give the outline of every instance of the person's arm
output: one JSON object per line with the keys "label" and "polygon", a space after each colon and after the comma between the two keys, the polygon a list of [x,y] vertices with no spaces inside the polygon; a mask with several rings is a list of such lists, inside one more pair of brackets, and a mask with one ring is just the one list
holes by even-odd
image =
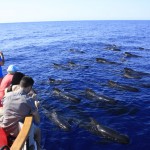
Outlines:
{"label": "person's arm", "polygon": [[6,94],[4,94],[5,96],[8,92],[8,90],[7,92],[8,88],[5,88],[4,93]]}
{"label": "person's arm", "polygon": [[0,61],[0,65],[3,66],[5,62],[4,56],[2,52],[0,52],[0,56],[2,60]]}
{"label": "person's arm", "polygon": [[38,112],[39,111],[36,111],[32,113],[34,121],[39,124],[40,122],[40,116]]}
{"label": "person's arm", "polygon": [[28,96],[32,97],[32,98],[34,101],[36,108],[38,109],[40,102],[38,100],[37,94],[35,90],[32,88],[28,94]]}

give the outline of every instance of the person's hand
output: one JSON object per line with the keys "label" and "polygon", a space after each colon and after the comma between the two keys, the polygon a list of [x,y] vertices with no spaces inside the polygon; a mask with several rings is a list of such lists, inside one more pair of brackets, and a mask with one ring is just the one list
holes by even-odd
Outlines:
{"label": "person's hand", "polygon": [[31,93],[30,95],[33,99],[37,99],[37,94]]}
{"label": "person's hand", "polygon": [[38,108],[40,103],[39,101],[35,101],[34,103],[35,103],[36,108]]}
{"label": "person's hand", "polygon": [[30,93],[29,91],[28,96],[33,97],[31,98],[36,99],[37,95],[37,94],[32,91],[34,90],[30,90]]}

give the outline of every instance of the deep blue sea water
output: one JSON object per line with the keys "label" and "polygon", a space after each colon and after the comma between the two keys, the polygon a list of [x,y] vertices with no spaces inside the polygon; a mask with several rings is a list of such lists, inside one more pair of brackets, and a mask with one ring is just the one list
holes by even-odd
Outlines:
{"label": "deep blue sea water", "polygon": [[[20,70],[22,72],[34,78],[35,82],[34,88],[38,93],[41,104],[39,110],[41,117],[41,122],[40,126],[42,133],[42,147],[47,150],[80,150],[84,149],[91,150],[111,150],[109,149],[118,150],[147,150],[150,146],[150,87],[144,87],[143,84],[150,84],[150,75],[145,75],[140,79],[128,79],[123,76],[123,68],[129,68],[143,72],[150,73],[150,21],[77,21],[71,22],[47,22],[0,24],[0,50],[4,53],[6,62],[2,69],[5,76],[8,65],[12,64],[16,64]],[[130,144],[121,144],[107,140],[100,136],[95,135],[80,125],[81,121],[88,125],[86,121],[90,116],[100,123],[121,133],[129,136],[130,140]],[[65,121],[69,121],[71,128],[68,132],[64,131],[46,117],[42,109],[43,105],[47,108],[49,112],[56,111]],[[85,89],[88,88],[93,89],[95,92],[118,100],[118,104],[114,105],[102,105],[99,101],[91,100],[85,96]],[[82,100],[78,105],[54,95],[52,91],[54,87],[61,89],[64,93],[69,92]],[[132,92],[116,89],[108,86],[108,80],[112,80],[138,88],[140,92]],[[104,58],[114,62],[118,62],[120,64],[104,64],[96,62],[96,58]],[[125,58],[125,52],[129,52],[142,57]],[[114,44],[122,51],[117,51],[107,50],[107,48],[112,46]],[[49,77],[63,82],[59,84],[53,84],[49,82]],[[61,65],[56,68],[53,63]],[[69,62],[74,62],[73,66],[69,65]]]}

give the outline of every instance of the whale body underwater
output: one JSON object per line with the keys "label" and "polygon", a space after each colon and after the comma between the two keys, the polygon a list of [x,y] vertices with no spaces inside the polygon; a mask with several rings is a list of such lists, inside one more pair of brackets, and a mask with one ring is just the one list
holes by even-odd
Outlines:
{"label": "whale body underwater", "polygon": [[94,119],[92,118],[90,118],[91,121],[89,126],[87,127],[87,131],[88,130],[92,133],[96,135],[101,136],[109,140],[122,144],[129,144],[130,142],[130,140],[128,136],[120,133],[119,132],[114,130],[99,123]]}
{"label": "whale body underwater", "polygon": [[86,96],[91,99],[91,98],[97,100],[98,100],[102,102],[104,102],[110,104],[115,104],[118,102],[114,99],[103,95],[98,94],[94,91],[91,89],[87,88],[85,91]]}
{"label": "whale body underwater", "polygon": [[70,124],[68,123],[66,119],[61,116],[55,111],[54,110],[51,112],[50,113],[47,109],[43,108],[42,107],[44,115],[49,119],[57,126],[60,128],[65,131],[69,131],[71,128]]}
{"label": "whale body underwater", "polygon": [[66,93],[57,88],[53,88],[53,94],[54,94],[59,97],[70,101],[75,103],[79,103],[81,100],[77,97],[76,97],[73,95],[69,93]]}

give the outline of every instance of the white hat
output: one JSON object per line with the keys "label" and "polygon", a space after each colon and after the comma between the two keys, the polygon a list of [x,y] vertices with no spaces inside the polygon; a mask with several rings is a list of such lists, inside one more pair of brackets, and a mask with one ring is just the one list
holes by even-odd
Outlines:
{"label": "white hat", "polygon": [[14,73],[18,71],[18,68],[14,65],[9,65],[8,70],[7,68],[7,72],[12,73]]}

